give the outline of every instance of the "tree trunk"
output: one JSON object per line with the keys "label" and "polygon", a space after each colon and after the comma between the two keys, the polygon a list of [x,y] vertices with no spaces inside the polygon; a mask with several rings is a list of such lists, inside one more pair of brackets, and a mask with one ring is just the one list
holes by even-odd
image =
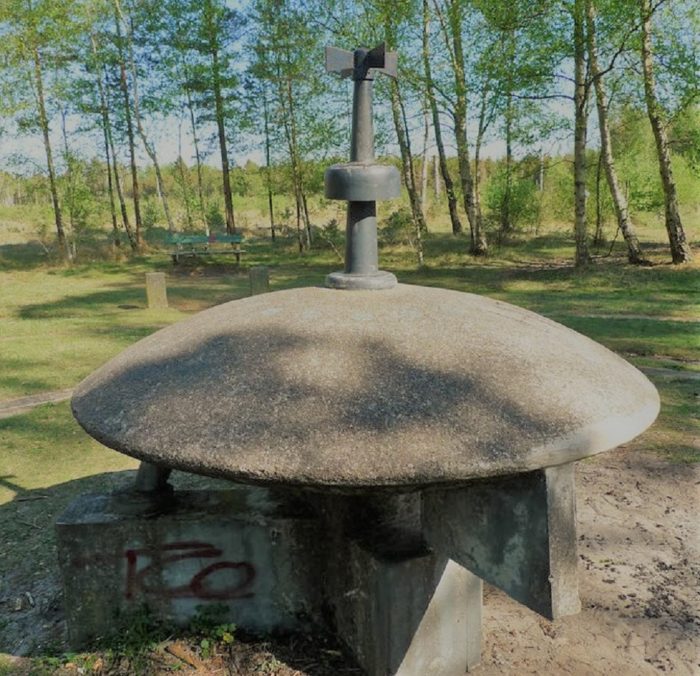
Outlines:
{"label": "tree trunk", "polygon": [[114,181],[120,207],[124,228],[131,247],[132,251],[137,252],[138,246],[135,235],[131,227],[119,173],[118,162],[117,155],[115,149],[108,116],[107,108],[104,109],[107,116],[107,131],[110,149],[112,157],[113,167]]}
{"label": "tree trunk", "polygon": [[[109,109],[103,81],[103,76],[100,72],[97,45],[94,35],[91,35],[91,43],[93,55],[95,59],[95,75],[100,104],[101,123],[105,146],[105,154],[107,162],[108,184],[110,196],[110,204],[112,215],[114,241],[116,246],[120,246],[121,242],[117,225],[112,176],[112,168],[114,173],[114,181],[119,200],[124,228],[132,250],[138,249],[129,223],[127,211],[122,191],[120,179],[118,174],[117,159],[114,146],[109,115]],[[110,163],[110,154],[113,165],[113,169]]]}
{"label": "tree trunk", "polygon": [[675,182],[673,176],[663,111],[656,94],[654,77],[651,32],[651,0],[640,0],[640,8],[642,24],[642,45],[641,50],[646,106],[656,145],[661,179],[663,186],[665,202],[665,221],[673,263],[682,263],[692,260],[692,253],[684,232],[680,216]]}
{"label": "tree trunk", "polygon": [[74,176],[71,156],[68,142],[68,138],[66,126],[66,110],[62,107],[61,114],[61,130],[62,134],[64,159],[66,166],[65,172],[66,186],[64,204],[67,208],[72,238],[73,253],[75,254],[75,234],[76,230],[74,209],[75,205],[74,199],[75,195],[74,188]]}
{"label": "tree trunk", "polygon": [[274,219],[273,200],[271,173],[271,150],[269,126],[269,114],[267,98],[267,89],[263,84],[263,101],[264,123],[265,145],[266,171],[265,169],[266,179],[266,184],[270,225],[271,240],[274,242],[276,238]]}
{"label": "tree trunk", "polygon": [[[235,219],[230,178],[230,169],[225,128],[225,115],[223,97],[221,85],[221,74],[220,70],[218,36],[216,30],[212,24],[210,11],[205,11],[207,27],[209,54],[211,58],[211,66],[212,82],[215,104],[215,112],[222,168],[226,228],[228,235],[236,232]],[[211,10],[210,3],[206,2],[207,8]]]}
{"label": "tree trunk", "polygon": [[573,9],[575,90],[574,96],[575,110],[574,165],[575,221],[574,227],[575,241],[575,263],[576,267],[586,266],[590,261],[586,214],[586,161],[587,93],[585,53],[584,0],[575,0]]}
{"label": "tree trunk", "polygon": [[[138,77],[133,50],[133,25],[131,17],[129,17],[128,25],[129,29],[127,33],[129,61],[132,79],[133,89],[133,93],[134,115],[136,123],[137,132],[150,159],[154,166],[156,177],[158,192],[165,214],[169,232],[173,233],[175,229],[174,225],[170,212],[165,187],[157,157],[155,147],[149,142],[144,129],[140,112],[140,105],[138,89]],[[120,15],[122,15],[121,8],[119,0],[114,0]]]}
{"label": "tree trunk", "polygon": [[487,125],[486,120],[487,97],[488,93],[485,88],[482,92],[477,133],[475,142],[474,159],[474,183],[475,205],[477,212],[477,216],[480,222],[483,222],[481,211],[481,201],[480,196],[481,176],[482,174],[480,157],[481,149]]}
{"label": "tree trunk", "polygon": [[[426,91],[431,111],[440,169],[445,186],[448,202],[448,206],[452,228],[452,233],[456,235],[462,232],[462,225],[459,218],[453,182],[449,172],[442,134],[438,108],[434,90],[430,62],[429,39],[430,14],[427,0],[423,0],[423,31],[422,54]],[[440,183],[437,171],[435,171],[435,193],[436,199],[440,194]]]}
{"label": "tree trunk", "polygon": [[[434,191],[434,196],[437,201],[440,197],[441,193],[440,174],[440,159],[439,155],[433,155],[433,169]],[[461,229],[461,223],[460,226]]]}
{"label": "tree trunk", "polygon": [[[283,115],[283,125],[287,142],[297,211],[297,229],[299,241],[300,252],[311,247],[311,234],[309,217],[305,202],[303,173],[299,153],[292,79],[287,74],[283,77],[278,63],[279,102]],[[300,218],[303,223],[303,232],[301,228]]]}
{"label": "tree trunk", "polygon": [[141,248],[141,239],[142,221],[140,207],[140,192],[138,180],[135,151],[134,134],[131,113],[131,107],[127,81],[127,71],[123,49],[121,29],[118,6],[115,2],[115,22],[119,56],[120,80],[120,88],[123,96],[125,119],[126,123],[130,157],[135,223],[135,230],[134,237],[137,249]]}
{"label": "tree trunk", "polygon": [[427,101],[423,101],[423,120],[424,124],[423,143],[423,149],[421,157],[421,176],[420,199],[421,210],[424,220],[426,220],[428,183],[428,144],[429,138],[430,120]]}
{"label": "tree trunk", "polygon": [[410,137],[408,120],[405,105],[398,83],[394,80],[396,84],[396,93],[401,119],[401,128],[404,133],[406,155],[408,163],[408,177],[410,181],[411,189],[409,193],[411,200],[411,206],[416,227],[422,232],[426,232],[427,228],[421,206],[420,194],[416,177],[414,157],[412,150]]}
{"label": "tree trunk", "polygon": [[604,241],[601,191],[600,187],[603,168],[603,153],[601,149],[598,154],[598,158],[596,170],[595,183],[596,205],[596,228],[593,240],[593,246],[596,248],[600,247]]}
{"label": "tree trunk", "polygon": [[41,127],[49,177],[49,183],[59,247],[68,261],[72,261],[71,251],[64,230],[63,224],[52,151],[50,139],[48,119],[46,111],[40,53],[38,48],[34,47],[33,51],[35,88],[39,113],[39,119]]}
{"label": "tree trunk", "polygon": [[408,137],[408,132],[405,126],[405,111],[397,79],[392,79],[390,86],[390,92],[392,115],[399,145],[402,162],[402,172],[404,183],[407,189],[416,239],[416,252],[419,266],[423,266],[424,260],[422,233],[425,227],[416,185],[412,154]]}
{"label": "tree trunk", "polygon": [[206,211],[206,207],[204,197],[203,185],[202,164],[198,138],[195,113],[190,90],[188,85],[185,88],[187,106],[189,113],[192,136],[195,153],[195,157],[197,173],[197,179],[199,203],[202,222],[204,226],[206,235],[210,234]]}
{"label": "tree trunk", "polygon": [[[105,99],[101,79],[98,72],[97,80],[100,100],[101,125],[103,134],[104,150],[107,169],[107,181],[114,246],[118,248],[121,246],[121,239],[118,226],[114,194],[114,190],[111,167],[111,161],[108,134],[108,120]],[[93,35],[91,39],[93,46],[93,53],[97,53]]]}
{"label": "tree trunk", "polygon": [[594,83],[599,126],[601,141],[601,156],[606,176],[607,182],[613,202],[619,229],[622,233],[628,248],[628,261],[633,264],[649,264],[644,258],[634,227],[630,219],[627,201],[620,187],[613,156],[608,115],[608,103],[603,78],[598,61],[595,22],[596,11],[592,0],[586,0],[586,19],[588,38],[588,51],[591,75]]}
{"label": "tree trunk", "polygon": [[178,171],[183,192],[183,199],[186,215],[186,219],[189,229],[193,229],[194,225],[190,200],[190,193],[186,168],[182,155],[181,127],[178,134],[178,142],[179,150],[178,157],[176,161]]}
{"label": "tree trunk", "polygon": [[512,167],[513,163],[512,144],[512,94],[510,90],[511,84],[508,77],[508,84],[509,90],[506,95],[505,128],[506,155],[505,160],[505,169],[506,175],[505,188],[502,200],[500,217],[501,233],[507,233],[513,230],[511,219],[512,185]]}
{"label": "tree trunk", "polygon": [[455,0],[451,0],[448,6],[449,22],[451,33],[454,57],[453,67],[454,73],[456,99],[453,113],[459,170],[465,210],[470,226],[470,253],[476,256],[486,255],[488,250],[486,240],[475,203],[474,186],[470,165],[467,135],[467,92],[464,68],[464,58],[462,42],[462,22],[459,3]]}

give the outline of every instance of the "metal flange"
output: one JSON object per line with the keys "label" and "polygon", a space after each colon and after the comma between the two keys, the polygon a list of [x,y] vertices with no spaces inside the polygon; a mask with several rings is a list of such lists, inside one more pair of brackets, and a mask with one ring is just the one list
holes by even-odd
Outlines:
{"label": "metal flange", "polygon": [[401,184],[399,171],[394,166],[373,164],[356,163],[334,164],[325,170],[325,198],[352,201],[375,201],[393,199],[400,196]]}

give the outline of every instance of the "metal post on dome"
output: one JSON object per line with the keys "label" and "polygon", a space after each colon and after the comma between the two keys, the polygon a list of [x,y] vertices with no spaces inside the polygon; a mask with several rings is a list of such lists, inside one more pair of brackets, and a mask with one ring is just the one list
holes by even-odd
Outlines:
{"label": "metal post on dome", "polygon": [[384,43],[371,49],[359,48],[353,52],[326,46],[326,71],[352,78],[354,83],[350,163],[330,166],[325,173],[325,197],[348,201],[346,237],[345,270],[327,275],[326,286],[339,289],[386,289],[397,285],[396,277],[391,273],[379,270],[377,236],[376,201],[398,197],[400,193],[400,178],[398,170],[392,166],[381,165],[374,162],[374,136],[372,112],[372,90],[374,77],[379,74],[397,77],[397,52],[386,52]]}

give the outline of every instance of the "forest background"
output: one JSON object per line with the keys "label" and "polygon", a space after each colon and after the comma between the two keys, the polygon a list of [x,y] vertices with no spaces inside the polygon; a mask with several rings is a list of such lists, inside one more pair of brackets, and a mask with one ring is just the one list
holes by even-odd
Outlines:
{"label": "forest background", "polygon": [[244,231],[254,235],[294,237],[300,253],[314,246],[338,247],[344,206],[323,198],[323,171],[328,164],[347,158],[352,83],[324,73],[323,48],[327,43],[346,48],[383,42],[400,53],[398,79],[376,79],[377,148],[382,160],[401,167],[405,190],[401,201],[382,206],[383,241],[407,243],[424,264],[423,240],[432,232],[466,233],[459,246],[478,256],[511,237],[532,237],[551,227],[570,232],[571,257],[581,267],[619,238],[631,263],[649,263],[644,240],[668,239],[667,257],[677,263],[691,260],[690,234],[697,230],[700,206],[699,7],[688,0],[551,0],[535,4],[518,0],[419,0],[337,3],[326,0],[226,2],[222,0],[2,0],[0,8],[0,228],[24,238],[28,227],[38,235],[39,255],[68,260],[122,250],[137,252],[162,243],[166,232]]}

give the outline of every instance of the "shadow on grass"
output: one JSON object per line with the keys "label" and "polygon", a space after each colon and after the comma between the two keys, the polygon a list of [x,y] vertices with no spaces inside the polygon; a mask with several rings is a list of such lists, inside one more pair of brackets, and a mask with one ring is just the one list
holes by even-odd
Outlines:
{"label": "shadow on grass", "polygon": [[9,271],[31,270],[37,268],[44,267],[48,264],[60,264],[59,259],[49,251],[49,253],[38,240],[32,240],[28,242],[19,244],[6,244],[0,245],[0,270]]}
{"label": "shadow on grass", "polygon": [[[75,317],[93,317],[97,319],[103,319],[108,315],[136,309],[147,310],[145,284],[145,277],[135,274],[132,282],[113,284],[108,289],[66,296],[52,301],[27,305],[20,308],[16,315],[21,319],[30,320]],[[166,278],[167,290],[170,307],[174,309],[199,309],[249,295],[247,277],[224,277],[217,275],[214,282],[209,278],[205,284],[197,284],[197,280],[184,280],[180,277]]]}
{"label": "shadow on grass", "polygon": [[[0,372],[0,389],[5,389],[9,391],[22,391],[35,392],[48,391],[54,389],[54,381],[50,378],[40,378],[33,375],[30,377],[25,374],[30,372],[34,374],[37,366],[37,362],[17,357],[11,357],[3,356],[1,361],[2,365],[2,369]],[[45,363],[49,366],[49,361]]]}

